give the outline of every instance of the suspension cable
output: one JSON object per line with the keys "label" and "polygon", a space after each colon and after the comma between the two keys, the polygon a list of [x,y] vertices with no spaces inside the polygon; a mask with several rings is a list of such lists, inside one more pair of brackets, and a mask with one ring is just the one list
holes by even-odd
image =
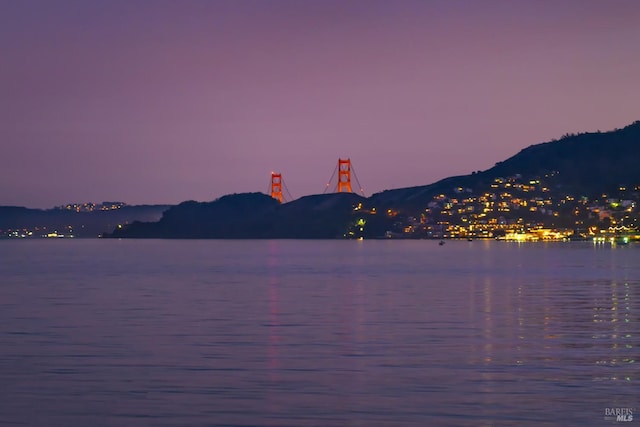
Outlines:
{"label": "suspension cable", "polygon": [[281,183],[285,190],[287,195],[288,195],[288,200],[285,201],[292,201],[294,200],[283,178],[281,178]]}
{"label": "suspension cable", "polygon": [[[337,164],[332,174],[330,179],[327,183],[323,192],[323,194],[326,194],[327,191],[330,185],[330,184],[334,177],[338,169],[338,165]],[[337,188],[337,183],[336,186]]]}
{"label": "suspension cable", "polygon": [[357,177],[357,175],[354,167],[352,163],[351,165],[351,169],[353,173],[354,177],[359,189],[360,194],[363,196],[365,196],[364,190],[361,185]]}

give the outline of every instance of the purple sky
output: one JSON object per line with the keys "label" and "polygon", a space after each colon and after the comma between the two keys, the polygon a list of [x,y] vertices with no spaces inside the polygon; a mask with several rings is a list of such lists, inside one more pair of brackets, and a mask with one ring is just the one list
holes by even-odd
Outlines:
{"label": "purple sky", "polygon": [[574,132],[614,129],[640,119],[640,2],[636,0],[429,1],[261,0],[252,1],[0,0],[0,205],[48,207],[68,202],[116,200],[132,203],[176,203],[189,199],[208,201],[231,192],[267,191],[270,171],[281,172],[293,197],[321,193],[339,158],[350,157],[367,195],[386,189],[427,184],[452,175],[487,169],[527,146]]}

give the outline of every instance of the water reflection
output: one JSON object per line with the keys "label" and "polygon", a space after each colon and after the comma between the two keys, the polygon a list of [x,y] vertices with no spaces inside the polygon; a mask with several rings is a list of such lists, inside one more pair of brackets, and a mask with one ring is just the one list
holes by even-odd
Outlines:
{"label": "water reflection", "polygon": [[[635,360],[637,348],[638,318],[637,282],[632,283],[600,278],[596,280],[567,280],[557,266],[538,263],[533,259],[530,266],[525,263],[517,264],[518,274],[511,277],[497,277],[493,274],[470,278],[468,298],[472,323],[478,325],[479,329],[474,341],[472,337],[467,338],[471,343],[468,363],[479,368],[469,376],[473,384],[474,374],[478,379],[477,391],[483,396],[483,404],[494,409],[501,407],[501,398],[520,406],[579,407],[582,403],[567,390],[579,392],[593,401],[592,411],[607,401],[621,405],[632,405],[634,393],[630,387],[637,379]],[[529,399],[527,389],[534,395],[537,388],[546,389],[545,396],[538,396],[535,406]],[[608,384],[623,385],[613,393],[607,390]],[[505,391],[514,394],[506,399]],[[584,415],[584,421],[595,422]],[[617,269],[614,277],[621,274]],[[496,263],[494,270],[500,270]]]}
{"label": "water reflection", "polygon": [[[634,338],[638,330],[637,319],[633,315],[639,304],[634,299],[634,288],[627,282],[621,285],[614,281],[608,283],[596,282],[571,282],[519,283],[496,292],[489,278],[483,280],[479,307],[476,298],[477,290],[474,281],[470,287],[469,298],[470,307],[476,304],[474,321],[482,326],[482,341],[470,347],[478,358],[471,358],[471,363],[482,363],[486,365],[505,362],[520,365],[538,362],[558,362],[561,358],[574,357],[576,363],[588,363],[589,359],[598,358],[592,363],[611,366],[627,363],[635,363],[634,351],[638,341]],[[512,360],[496,360],[496,352],[501,346],[512,345],[514,352],[505,354],[513,356]],[[630,381],[633,375],[628,371],[624,379]],[[620,380],[620,375],[612,375],[611,380]],[[576,352],[587,350],[582,356]]]}
{"label": "water reflection", "polygon": [[[632,324],[633,315],[632,308],[632,289],[627,281],[622,286],[613,281],[607,292],[596,300],[593,310],[594,333],[591,337],[598,342],[604,343],[603,345],[609,347],[610,351],[597,361],[596,364],[612,367],[622,364],[632,364],[636,362],[636,354],[634,350],[634,337],[637,333],[637,329]],[[605,378],[599,377],[600,381],[605,379],[613,381],[631,381],[637,379],[635,370],[623,371],[617,370],[611,372],[611,376]]]}
{"label": "water reflection", "polygon": [[268,247],[268,276],[269,298],[269,321],[267,325],[269,332],[269,365],[270,381],[277,382],[277,370],[279,366],[278,359],[278,348],[280,341],[279,330],[279,313],[278,290],[279,281],[278,250],[278,242],[270,241]]}

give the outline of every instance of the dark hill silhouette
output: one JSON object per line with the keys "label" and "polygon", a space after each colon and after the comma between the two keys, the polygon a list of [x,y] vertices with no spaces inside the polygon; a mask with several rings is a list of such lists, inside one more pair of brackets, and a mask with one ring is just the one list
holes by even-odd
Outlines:
{"label": "dark hill silhouette", "polygon": [[278,202],[272,198],[261,193],[247,193],[241,194],[228,195],[212,202],[203,202],[187,201],[172,207],[166,211],[158,222],[134,222],[103,237],[166,238],[244,238],[253,237],[262,218],[277,208]]}
{"label": "dark hill silhouette", "polygon": [[599,132],[565,136],[561,140],[530,146],[509,159],[499,163],[489,171],[495,176],[504,176],[519,173],[525,175],[542,175],[555,171],[559,172],[559,184],[583,194],[592,195],[613,190],[620,185],[640,182],[640,168],[637,163],[640,158],[640,120],[622,129],[604,133]]}
{"label": "dark hill silhouette", "polygon": [[383,191],[370,197],[372,203],[382,206],[393,206],[411,209],[421,207],[425,201],[442,192],[450,191],[454,187],[477,189],[488,187],[495,178],[519,174],[528,179],[533,179],[555,173],[553,182],[557,189],[587,196],[592,196],[612,191],[620,185],[640,184],[640,168],[637,163],[640,158],[640,120],[626,127],[608,132],[601,132],[566,135],[559,140],[529,146],[510,158],[498,163],[490,169],[462,176],[450,177],[429,185]]}
{"label": "dark hill silhouette", "polygon": [[367,199],[354,193],[335,193],[331,194],[306,196],[286,204],[281,205],[275,215],[270,218],[272,227],[263,237],[296,238],[330,238],[343,237],[353,216],[353,206]]}
{"label": "dark hill silhouette", "polygon": [[166,238],[335,238],[344,236],[355,203],[365,199],[355,194],[345,193],[307,196],[286,204],[280,204],[274,199],[262,193],[245,193],[225,196],[213,202],[184,202],[166,211],[160,221],[153,223],[135,222],[121,229],[117,229],[103,237]]}

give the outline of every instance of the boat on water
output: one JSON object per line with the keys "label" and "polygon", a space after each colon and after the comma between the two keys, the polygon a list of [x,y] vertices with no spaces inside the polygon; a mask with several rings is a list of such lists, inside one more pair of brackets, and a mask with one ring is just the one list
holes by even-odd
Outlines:
{"label": "boat on water", "polygon": [[445,241],[444,240],[440,240],[439,244],[438,242],[439,246],[443,246],[445,243]]}

